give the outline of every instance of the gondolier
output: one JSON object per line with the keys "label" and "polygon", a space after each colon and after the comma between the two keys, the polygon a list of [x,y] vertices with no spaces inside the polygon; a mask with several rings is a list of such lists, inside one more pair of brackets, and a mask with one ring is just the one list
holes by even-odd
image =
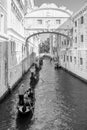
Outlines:
{"label": "gondolier", "polygon": [[24,84],[22,84],[19,90],[19,104],[22,105],[24,104],[24,95],[25,91],[24,88]]}
{"label": "gondolier", "polygon": [[22,115],[26,115],[28,112],[28,114],[32,113],[33,115],[34,107],[34,100],[31,98],[35,95],[32,95],[35,93],[30,94],[29,90],[25,91],[24,89],[24,85],[22,83],[19,93],[19,101],[17,105],[18,113]]}

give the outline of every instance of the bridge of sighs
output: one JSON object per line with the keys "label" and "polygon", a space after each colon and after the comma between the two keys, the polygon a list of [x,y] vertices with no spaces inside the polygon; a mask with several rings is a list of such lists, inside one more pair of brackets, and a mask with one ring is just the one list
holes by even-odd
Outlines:
{"label": "bridge of sighs", "polygon": [[[65,8],[67,7],[58,7],[54,4],[44,4],[37,8],[36,8],[30,11],[29,10],[25,16],[24,21],[25,31],[26,39],[27,53],[30,54],[34,51],[37,57],[39,54],[39,45],[43,42],[42,39],[44,36],[45,38],[49,36],[49,38],[46,38],[49,40],[50,46],[50,52],[49,52],[51,56],[55,55],[52,53],[54,52],[53,47],[58,49],[56,51],[58,57],[59,54],[58,53],[61,45],[60,44],[61,41],[59,41],[63,38],[67,39],[67,42],[72,42],[71,33],[71,28],[72,28],[70,24],[67,25],[67,21],[69,18],[71,23],[71,19],[72,12],[67,9]],[[66,21],[66,25],[65,27],[65,23],[64,26],[63,27],[63,22],[64,24]]]}

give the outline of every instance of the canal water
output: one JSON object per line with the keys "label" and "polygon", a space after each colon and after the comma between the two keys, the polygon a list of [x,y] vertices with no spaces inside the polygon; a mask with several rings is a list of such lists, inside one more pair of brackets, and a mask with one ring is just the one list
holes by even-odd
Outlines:
{"label": "canal water", "polygon": [[61,69],[57,70],[54,69],[54,63],[50,63],[49,59],[45,59],[44,62],[42,69],[40,72],[40,78],[38,84],[36,85],[35,92],[35,99],[36,97],[34,114],[31,119],[31,121],[29,116],[28,116],[24,118],[18,118],[18,113],[16,108],[18,100],[18,91],[19,87],[21,84],[22,83],[24,83],[26,87],[27,90],[29,86],[29,72],[23,79],[20,84],[18,84],[16,88],[8,98],[4,100],[4,102],[0,104],[0,130],[87,130],[87,84],[86,84],[82,82],[78,79],[74,77],[68,73]]}

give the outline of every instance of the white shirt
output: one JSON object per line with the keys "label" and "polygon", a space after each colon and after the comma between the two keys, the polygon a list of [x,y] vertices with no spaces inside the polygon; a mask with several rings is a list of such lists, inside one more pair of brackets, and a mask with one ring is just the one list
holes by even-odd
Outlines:
{"label": "white shirt", "polygon": [[25,87],[20,87],[19,91],[19,95],[24,95],[24,91],[25,93],[24,88]]}

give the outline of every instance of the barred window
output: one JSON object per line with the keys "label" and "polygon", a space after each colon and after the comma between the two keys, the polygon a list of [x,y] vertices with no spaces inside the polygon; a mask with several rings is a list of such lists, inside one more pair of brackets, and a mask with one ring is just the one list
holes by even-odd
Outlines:
{"label": "barred window", "polygon": [[61,22],[58,18],[56,21],[56,24],[60,24]]}
{"label": "barred window", "polygon": [[72,56],[70,56],[70,62],[72,62]]}
{"label": "barred window", "polygon": [[75,21],[75,27],[77,27],[77,21]]}
{"label": "barred window", "polygon": [[15,41],[11,41],[11,53],[14,53],[15,52],[15,48],[16,44],[15,46]]}
{"label": "barred window", "polygon": [[85,23],[84,22],[84,17],[82,15],[81,20],[81,24]]}
{"label": "barred window", "polygon": [[83,42],[84,38],[83,40],[83,35],[81,35],[81,42]]}
{"label": "barred window", "polygon": [[69,58],[67,55],[67,60],[68,62]]}
{"label": "barred window", "polygon": [[80,58],[80,65],[83,65],[83,58]]}
{"label": "barred window", "polygon": [[76,65],[76,57],[74,57],[74,62]]}
{"label": "barred window", "polygon": [[42,24],[42,20],[37,20],[38,22],[38,24]]}

